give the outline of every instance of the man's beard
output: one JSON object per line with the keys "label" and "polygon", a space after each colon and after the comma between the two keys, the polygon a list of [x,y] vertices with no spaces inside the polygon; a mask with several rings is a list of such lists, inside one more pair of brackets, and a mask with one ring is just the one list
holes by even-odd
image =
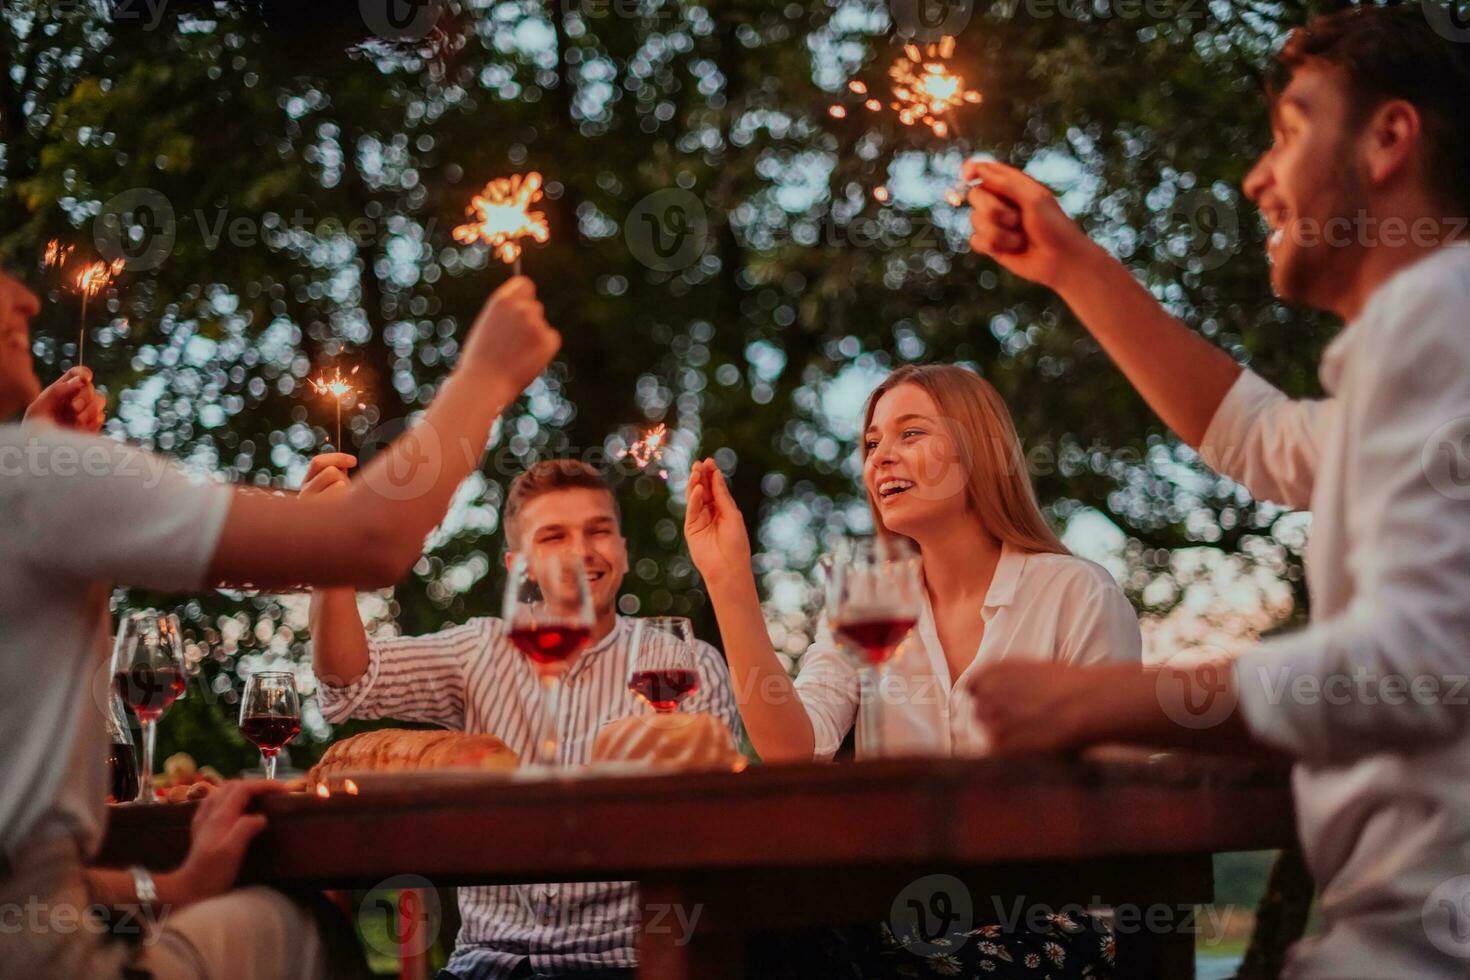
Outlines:
{"label": "man's beard", "polygon": [[[1338,298],[1352,285],[1366,245],[1362,238],[1365,233],[1364,218],[1368,215],[1366,187],[1356,172],[1335,162],[1350,158],[1350,137],[1344,136],[1332,153],[1334,165],[1327,169],[1311,198],[1313,217],[1293,209],[1290,227],[1285,230],[1287,235],[1297,237],[1288,247],[1288,260],[1277,270],[1278,292],[1282,299],[1329,311],[1336,309]],[[1301,244],[1302,239],[1311,240],[1311,245]]]}

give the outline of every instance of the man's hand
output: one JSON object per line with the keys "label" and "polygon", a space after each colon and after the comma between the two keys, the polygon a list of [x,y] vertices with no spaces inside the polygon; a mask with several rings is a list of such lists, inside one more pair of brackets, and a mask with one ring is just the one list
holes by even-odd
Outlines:
{"label": "man's hand", "polygon": [[972,230],[970,241],[973,251],[990,256],[1010,272],[1029,280],[1058,290],[1062,275],[1079,264],[1081,259],[1094,245],[1065,213],[1050,190],[1021,171],[1002,164],[973,160],[964,163],[961,174],[966,182],[980,181],[967,192]]}
{"label": "man's hand", "polygon": [[525,276],[518,276],[499,287],[485,303],[465,343],[462,364],[471,369],[503,379],[514,392],[519,393],[538,377],[558,351],[561,343],[560,335],[547,322],[542,304],[538,301],[533,283]]}
{"label": "man's hand", "polygon": [[350,484],[346,471],[357,465],[357,458],[351,454],[335,452],[320,454],[312,459],[299,492],[300,497],[308,497],[322,495],[333,495],[345,492]]}
{"label": "man's hand", "polygon": [[732,575],[750,576],[751,551],[746,524],[731,495],[722,474],[711,459],[695,462],[689,478],[685,528],[685,535],[691,557],[707,584]]}
{"label": "man's hand", "polygon": [[979,721],[987,733],[992,754],[1062,751],[1103,742],[1121,742],[1156,747],[1284,761],[1284,755],[1253,739],[1238,709],[1233,671],[1228,663],[1206,661],[1187,666],[1166,666],[1148,669],[1128,664],[1084,667],[1045,662],[1008,660],[979,668],[967,683]]}
{"label": "man's hand", "polygon": [[28,422],[45,422],[84,433],[99,432],[105,417],[106,398],[94,389],[91,369],[84,366],[70,368],[60,379],[44,389],[25,411],[24,419]]}
{"label": "man's hand", "polygon": [[191,828],[191,846],[182,866],[168,876],[167,889],[163,880],[159,882],[160,896],[170,902],[181,905],[204,900],[224,893],[234,885],[248,844],[266,827],[266,816],[244,812],[257,797],[286,791],[284,784],[273,781],[232,781],[225,783],[204,798],[193,818]]}

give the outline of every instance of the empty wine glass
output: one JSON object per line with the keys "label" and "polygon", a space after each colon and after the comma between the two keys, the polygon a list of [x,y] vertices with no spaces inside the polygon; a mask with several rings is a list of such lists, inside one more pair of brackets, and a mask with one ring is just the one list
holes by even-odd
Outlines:
{"label": "empty wine glass", "polygon": [[133,710],[139,721],[142,746],[137,802],[157,803],[152,781],[157,722],[176,700],[184,695],[186,678],[182,639],[177,615],[148,610],[126,614],[119,628],[112,657],[112,670],[116,694]]}
{"label": "empty wine glass", "polygon": [[881,671],[918,620],[923,601],[918,553],[907,539],[894,536],[881,537],[844,539],[828,567],[826,614],[833,630],[856,657],[861,681],[860,707],[865,756],[880,757],[883,753],[880,695]]}
{"label": "empty wine glass", "polygon": [[275,780],[277,758],[279,751],[300,732],[301,724],[300,702],[294,673],[287,671],[263,671],[249,675],[241,702],[239,725],[243,734],[259,748],[267,780]]}
{"label": "empty wine glass", "polygon": [[694,651],[694,635],[691,621],[685,617],[668,616],[642,618],[634,624],[628,690],[661,714],[677,712],[681,701],[699,689],[699,678]]}
{"label": "empty wine glass", "polygon": [[561,678],[581,651],[587,646],[596,620],[583,561],[577,556],[546,548],[516,554],[509,572],[502,614],[511,640],[537,673],[542,688],[544,712],[542,736],[539,745],[540,762],[549,768],[557,765],[557,714]]}

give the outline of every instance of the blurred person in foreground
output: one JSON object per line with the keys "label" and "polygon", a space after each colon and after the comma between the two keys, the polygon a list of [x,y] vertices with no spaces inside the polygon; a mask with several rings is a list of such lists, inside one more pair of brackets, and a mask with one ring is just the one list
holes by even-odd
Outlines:
{"label": "blurred person in foreground", "polygon": [[1286,39],[1268,85],[1273,142],[1244,179],[1243,190],[1267,219],[1271,284],[1280,298],[1334,313],[1346,323],[1319,364],[1324,399],[1291,399],[1168,314],[1117,260],[1087,238],[1042,185],[1009,166],[968,162],[973,247],[1016,274],[1055,289],[1166,423],[1216,470],[1240,482],[1257,498],[1313,511],[1307,566],[1312,622],[1227,664],[1168,669],[1142,679],[1130,671],[1015,662],[991,666],[971,679],[979,716],[998,752],[1062,749],[1108,740],[1290,757],[1300,838],[1321,897],[1322,932],[1294,948],[1287,977],[1463,980],[1470,960],[1470,697],[1470,471],[1464,468],[1470,428],[1470,253],[1465,234],[1470,205],[1470,45],[1451,42],[1431,27],[1433,8],[1405,5],[1356,8],[1315,18]]}
{"label": "blurred person in foreground", "polygon": [[[49,978],[259,978],[263,980],[354,975],[361,955],[332,946],[329,930],[288,897],[268,888],[232,889],[246,848],[267,820],[249,812],[254,798],[281,790],[275,783],[228,783],[204,802],[193,817],[191,847],[181,867],[168,873],[86,867],[100,843],[105,819],[110,590],[117,585],[187,593],[225,584],[284,589],[301,583],[374,587],[395,582],[416,562],[426,535],[442,519],[455,489],[475,464],[496,416],[539,374],[560,346],[527,279],[512,279],[482,308],[459,362],[418,426],[386,448],[349,491],[328,502],[191,480],[161,457],[97,435],[103,407],[85,370],[74,370],[38,397],[28,327],[40,304],[19,282],[0,272],[0,419],[25,418],[0,426],[0,670],[0,746],[6,778],[0,788],[0,907],[11,911],[0,931],[0,959],[6,976]],[[130,922],[131,943],[107,934],[107,921]],[[413,494],[403,493],[397,476],[417,475]]]}

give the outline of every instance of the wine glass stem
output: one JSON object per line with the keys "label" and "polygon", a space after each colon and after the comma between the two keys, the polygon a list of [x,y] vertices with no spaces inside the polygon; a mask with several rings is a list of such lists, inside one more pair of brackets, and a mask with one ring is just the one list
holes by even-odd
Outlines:
{"label": "wine glass stem", "polygon": [[141,749],[140,774],[138,802],[147,803],[157,802],[153,784],[153,764],[156,733],[156,720],[139,716]]}
{"label": "wine glass stem", "polygon": [[265,774],[265,779],[269,781],[274,781],[276,777],[277,754],[262,752],[262,763]]}
{"label": "wine glass stem", "polygon": [[882,711],[879,702],[879,668],[875,666],[864,667],[860,672],[861,681],[860,704],[864,733],[865,747],[864,756],[871,758],[879,758],[883,757],[884,747],[881,728]]}
{"label": "wine glass stem", "polygon": [[559,695],[559,680],[553,676],[542,677],[544,711],[542,735],[540,746],[543,764],[549,767],[557,766],[557,757],[558,743],[556,725]]}

